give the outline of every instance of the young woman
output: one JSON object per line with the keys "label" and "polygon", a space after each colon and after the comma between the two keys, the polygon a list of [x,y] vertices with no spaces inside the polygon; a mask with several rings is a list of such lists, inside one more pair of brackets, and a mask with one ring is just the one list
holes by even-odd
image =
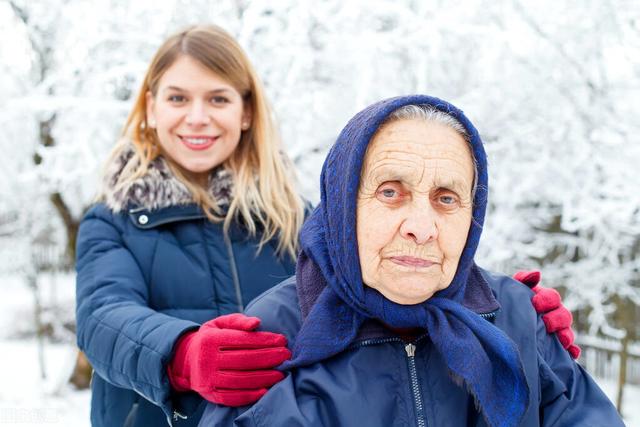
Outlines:
{"label": "young woman", "polygon": [[230,35],[215,26],[194,26],[167,38],[153,58],[122,135],[107,164],[100,200],[85,216],[79,230],[77,254],[77,342],[93,366],[91,421],[94,426],[124,426],[197,425],[206,400],[235,407],[254,402],[284,375],[274,368],[290,357],[283,335],[255,331],[260,321],[240,314],[249,301],[294,273],[297,237],[304,218],[304,204],[294,187],[293,168],[283,153],[262,86],[244,52]]}
{"label": "young woman", "polygon": [[[293,169],[282,151],[264,91],[248,59],[234,39],[218,27],[192,27],[167,39],[153,58],[125,127],[124,137],[114,149],[106,171],[101,201],[86,214],[79,231],[77,269],[77,306],[78,342],[94,368],[91,420],[94,426],[141,426],[164,425],[168,416],[175,425],[196,425],[199,417],[196,409],[202,398],[192,390],[211,400],[229,404],[243,404],[255,400],[283,375],[271,369],[290,356],[282,337],[263,333],[248,334],[257,324],[221,319],[209,327],[206,357],[212,362],[207,365],[197,364],[201,378],[182,368],[189,362],[188,349],[201,344],[190,339],[201,324],[220,315],[242,311],[245,305],[259,294],[293,274],[298,232],[304,219],[304,203],[294,188]],[[239,370],[249,367],[259,371],[228,376],[224,367]],[[238,341],[246,348],[238,353],[229,350]],[[173,356],[180,358],[180,367],[170,370]],[[231,380],[240,392],[228,393]]]}

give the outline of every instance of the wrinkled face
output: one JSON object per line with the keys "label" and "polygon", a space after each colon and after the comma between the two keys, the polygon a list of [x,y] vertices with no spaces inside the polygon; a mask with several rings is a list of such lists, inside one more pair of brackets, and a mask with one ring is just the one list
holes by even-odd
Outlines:
{"label": "wrinkled face", "polygon": [[363,283],[377,290],[386,298],[399,304],[416,304],[425,301],[437,291],[449,286],[456,272],[459,260],[465,245],[472,218],[472,201],[471,197],[474,175],[473,161],[467,142],[454,130],[445,125],[417,120],[399,120],[381,128],[369,145],[363,166],[357,204],[357,240]]}
{"label": "wrinkled face", "polygon": [[156,95],[147,92],[147,115],[150,126],[156,129],[159,141],[164,153],[202,184],[206,184],[209,172],[227,159],[238,145],[242,130],[247,128],[251,117],[244,106],[242,96],[231,84],[214,73],[189,56],[182,56],[167,69],[160,79]]}

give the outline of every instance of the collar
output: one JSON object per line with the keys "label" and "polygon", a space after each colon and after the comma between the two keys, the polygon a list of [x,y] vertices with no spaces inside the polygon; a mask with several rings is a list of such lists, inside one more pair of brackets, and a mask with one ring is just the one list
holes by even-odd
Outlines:
{"label": "collar", "polygon": [[180,205],[151,210],[144,207],[135,207],[128,209],[128,216],[132,223],[139,229],[151,229],[166,224],[183,221],[202,219],[207,218],[202,209],[197,204],[190,204],[188,205]]}
{"label": "collar", "polygon": [[[148,209],[144,207],[132,207],[127,210],[127,215],[132,224],[138,229],[143,230],[151,230],[166,225],[190,221],[199,221],[203,223],[211,224],[204,212],[198,205],[192,203],[187,205],[169,206],[165,208],[153,209]],[[243,241],[247,236],[247,230],[236,222],[231,222],[229,230],[228,237],[231,242]],[[212,224],[222,230],[223,223]]]}
{"label": "collar", "polygon": [[[143,208],[149,211],[162,210],[166,208],[193,205],[193,199],[189,190],[173,173],[166,160],[161,155],[151,161],[146,174],[134,180],[125,180],[137,167],[139,161],[132,143],[124,142],[124,147],[119,154],[108,166],[105,173],[101,198],[110,210],[116,213],[129,211],[133,208]],[[228,205],[232,197],[233,187],[233,179],[231,173],[221,165],[211,170],[208,183],[208,192],[215,197],[220,205]],[[124,186],[116,189],[117,183],[124,180],[128,183]],[[138,222],[138,224],[151,227],[155,221],[148,221],[144,224]],[[178,216],[185,214],[178,209]],[[184,211],[190,211],[191,208],[185,207]],[[151,215],[145,214],[149,220]]]}

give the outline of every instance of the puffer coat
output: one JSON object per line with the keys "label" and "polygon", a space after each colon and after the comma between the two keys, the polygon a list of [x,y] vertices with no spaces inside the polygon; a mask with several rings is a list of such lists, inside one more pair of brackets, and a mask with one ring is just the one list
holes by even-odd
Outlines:
{"label": "puffer coat", "polygon": [[[199,207],[191,203],[188,190],[171,175],[162,158],[153,163],[149,173],[124,191],[108,191],[104,201],[89,209],[80,226],[77,247],[77,341],[94,368],[92,387],[91,422],[95,427],[136,426],[196,426],[203,410],[203,400],[195,393],[172,393],[166,371],[177,339],[184,333],[217,316],[240,311],[254,298],[295,272],[293,260],[276,256],[275,243],[266,245],[258,252],[259,235],[251,239],[243,227],[236,223],[225,237],[221,224],[210,222]],[[126,156],[113,166],[116,175],[127,160]],[[224,181],[224,176],[213,176],[216,186]]]}
{"label": "puffer coat", "polygon": [[[357,426],[380,427],[434,426],[441,427],[487,427],[469,392],[450,378],[444,361],[435,349],[426,334],[407,341],[390,330],[366,323],[370,331],[366,339],[358,339],[346,350],[326,360],[293,370],[283,381],[277,384],[257,403],[247,408],[231,408],[208,404],[199,427],[229,426],[292,427],[312,427],[319,426],[348,427]],[[624,426],[616,409],[586,372],[563,349],[556,336],[547,334],[544,324],[529,302],[533,293],[526,287],[505,276],[495,275],[479,269],[502,308],[479,321],[491,321],[515,342],[519,350],[530,392],[528,408],[520,425],[524,427],[545,426],[569,427],[584,426]],[[262,317],[261,329],[282,333],[287,336],[290,347],[294,347],[296,335],[302,324],[294,277],[262,295],[247,308],[247,314]]]}

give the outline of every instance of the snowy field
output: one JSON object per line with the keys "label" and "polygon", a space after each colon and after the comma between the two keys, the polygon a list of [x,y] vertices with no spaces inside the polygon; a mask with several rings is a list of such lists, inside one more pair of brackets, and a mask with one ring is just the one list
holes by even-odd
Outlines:
{"label": "snowy field", "polygon": [[42,379],[39,371],[37,346],[34,340],[19,341],[15,340],[0,341],[0,352],[3,362],[0,366],[0,376],[3,385],[0,389],[0,425],[32,427],[41,426],[89,426],[89,413],[90,391],[77,391],[67,384],[68,374],[76,356],[76,349],[67,345],[45,345],[47,377]]}
{"label": "snowy field", "polygon": [[[86,391],[78,391],[66,382],[73,368],[77,351],[73,343],[59,343],[55,344],[45,341],[43,348],[45,378],[43,379],[39,361],[38,342],[33,338],[25,338],[33,328],[34,320],[33,307],[34,295],[19,277],[5,277],[0,278],[0,288],[3,296],[0,300],[0,351],[2,363],[0,363],[0,426],[45,426],[52,425],[76,427],[89,425],[89,411],[90,393]],[[39,283],[42,290],[40,295],[43,305],[57,304],[68,308],[65,312],[73,312],[73,301],[74,285],[72,276],[58,276],[54,281],[49,277]],[[74,338],[68,336],[69,342]]]}
{"label": "snowy field", "polygon": [[[46,378],[42,379],[38,361],[38,345],[35,339],[18,338],[7,332],[20,329],[19,325],[32,323],[33,315],[31,311],[33,295],[18,279],[0,279],[0,286],[3,291],[3,296],[0,300],[0,352],[2,363],[0,363],[0,425],[27,427],[57,426],[74,427],[89,426],[89,415],[90,393],[86,391],[77,391],[67,383],[76,355],[76,348],[69,344],[58,344],[44,343],[44,353]],[[640,427],[640,387],[626,386],[623,407],[625,420],[628,427]],[[57,287],[60,301],[71,301],[69,297],[73,291],[73,283],[69,280],[58,280]],[[615,386],[613,382],[599,381],[600,385],[611,399],[615,401]],[[43,295],[45,303],[51,296],[45,285]]]}

